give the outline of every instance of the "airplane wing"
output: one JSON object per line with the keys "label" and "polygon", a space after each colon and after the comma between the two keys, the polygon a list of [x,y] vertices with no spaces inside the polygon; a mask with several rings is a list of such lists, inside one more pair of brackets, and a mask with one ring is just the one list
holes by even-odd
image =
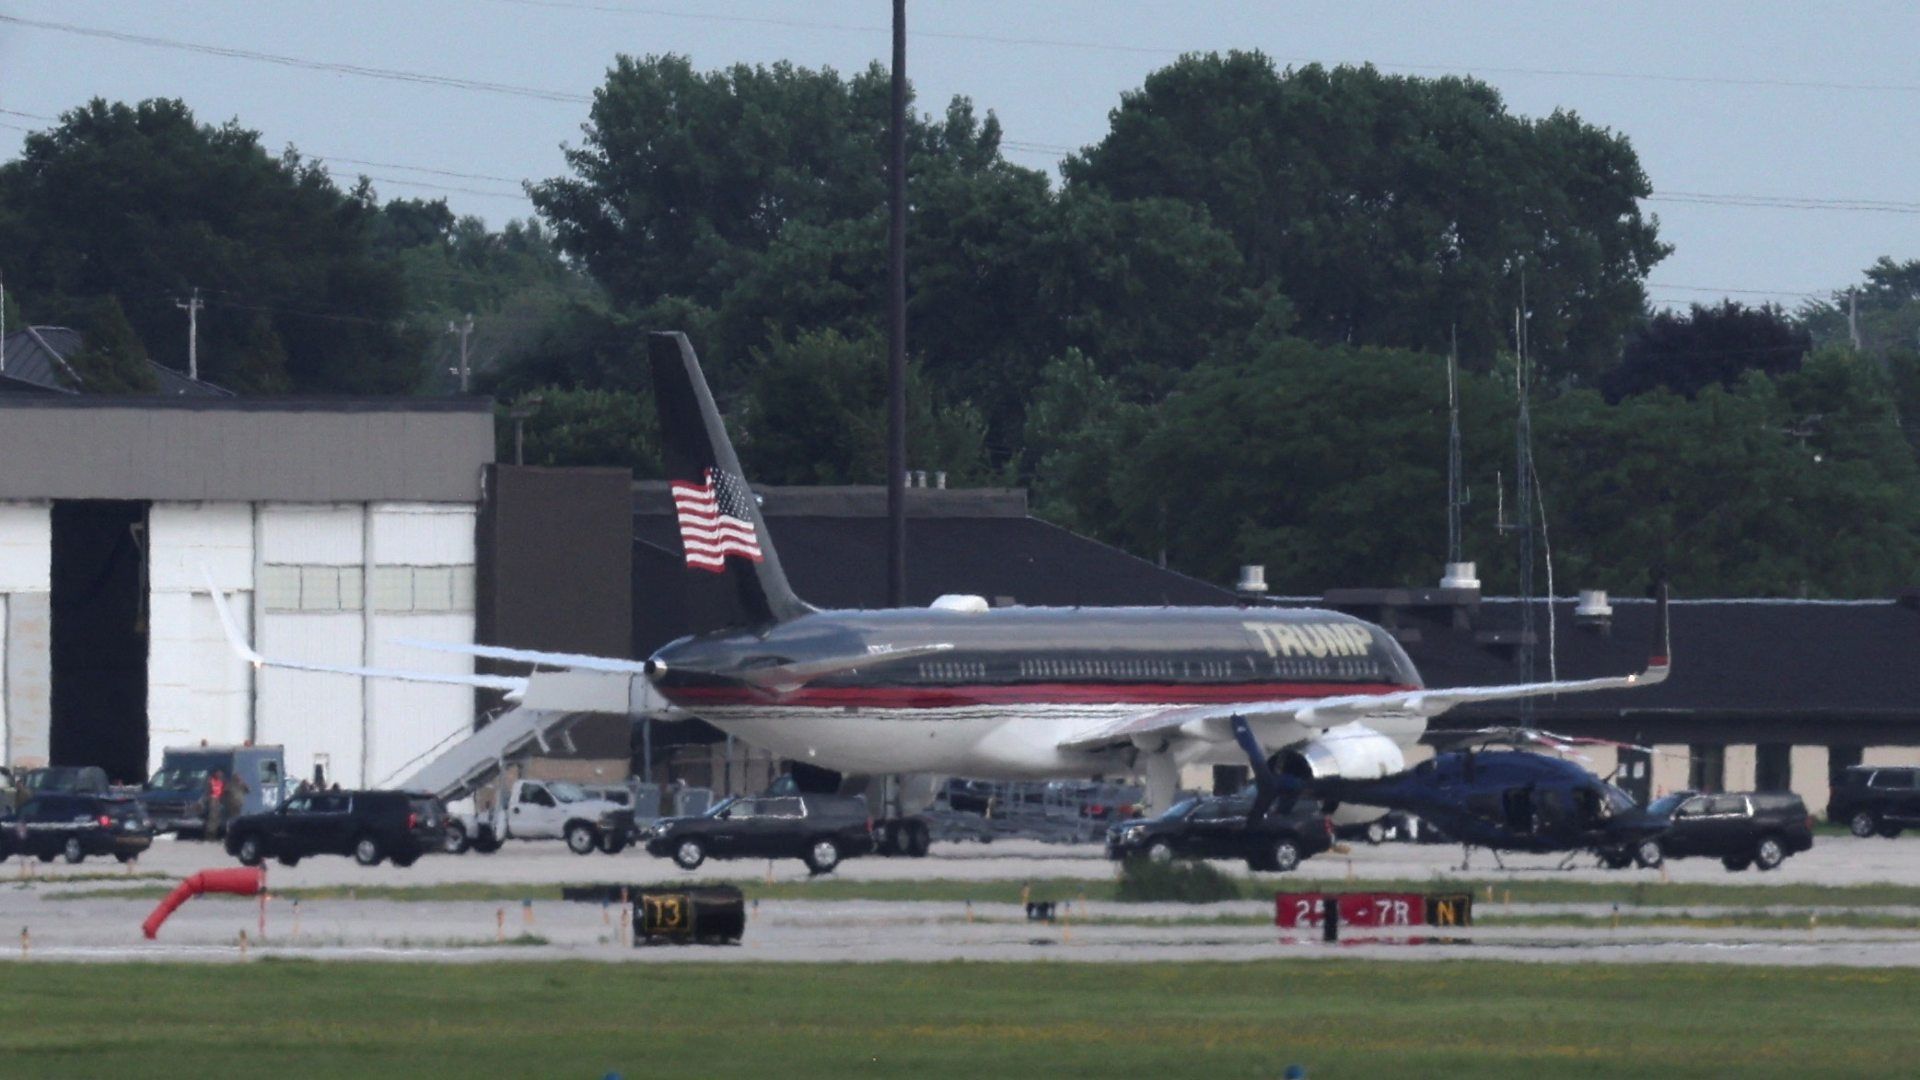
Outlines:
{"label": "airplane wing", "polygon": [[1654,645],[1645,669],[1633,674],[1587,679],[1439,689],[1425,688],[1395,692],[1167,708],[1114,722],[1106,722],[1075,733],[1059,743],[1064,749],[1091,749],[1156,735],[1222,742],[1231,738],[1231,720],[1243,716],[1268,745],[1282,745],[1308,736],[1313,730],[1328,728],[1373,716],[1398,715],[1431,718],[1464,704],[1657,685],[1667,678],[1671,668],[1666,595],[1663,587],[1659,598]]}
{"label": "airplane wing", "polygon": [[396,637],[394,643],[417,649],[538,665],[625,674],[647,674],[646,662],[597,656],[588,654],[548,652],[487,645],[443,642]]}
{"label": "airplane wing", "polygon": [[209,577],[208,583],[216,611],[229,644],[235,653],[255,667],[270,666],[309,672],[326,673],[502,690],[512,695],[524,694],[528,684],[527,678],[478,674],[438,673],[366,667],[324,665],[263,656],[245,641],[221,589]]}

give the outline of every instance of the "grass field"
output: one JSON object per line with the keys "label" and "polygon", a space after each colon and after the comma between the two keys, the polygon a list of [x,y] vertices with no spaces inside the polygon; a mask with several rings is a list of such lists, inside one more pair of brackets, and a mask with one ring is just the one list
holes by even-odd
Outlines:
{"label": "grass field", "polygon": [[[1546,879],[1428,879],[1348,881],[1341,879],[1290,876],[1270,876],[1238,886],[1244,899],[1270,899],[1276,891],[1470,891],[1484,904],[1491,886],[1495,900],[1519,903],[1607,903],[1626,907],[1703,905],[1792,907],[1920,905],[1920,888],[1883,883],[1852,885],[1776,884],[1756,874],[1727,884],[1687,884],[1625,879],[1617,883]],[[748,898],[794,900],[971,901],[977,903],[1012,903],[1021,900],[1023,887],[1033,899],[1109,901],[1115,899],[1115,881],[1053,878],[982,880],[933,879],[890,881],[866,881],[827,877],[813,880],[738,883]],[[563,884],[448,883],[433,885],[341,886],[275,889],[274,895],[292,899],[375,899],[419,902],[560,900]],[[156,899],[169,891],[167,884],[49,892],[50,899]],[[669,876],[634,874],[633,883],[652,881],[671,888],[710,883]]]}
{"label": "grass field", "polygon": [[1920,1002],[1920,972],[1706,966],[1523,965],[1483,962],[1370,963],[1304,960],[1241,964],[618,965],[574,964],[385,965],[272,961],[237,966],[28,964],[0,984],[0,1071],[9,1076],[519,1077],[812,1076],[911,1075],[917,1078],[1025,1076],[1277,1077],[1290,1062],[1308,1066],[1311,1076],[1771,1076],[1912,1075],[1912,1014]]}

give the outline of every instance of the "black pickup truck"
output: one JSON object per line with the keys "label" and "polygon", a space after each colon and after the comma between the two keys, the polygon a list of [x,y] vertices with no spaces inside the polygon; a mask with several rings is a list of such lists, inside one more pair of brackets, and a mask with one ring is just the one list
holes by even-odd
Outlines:
{"label": "black pickup truck", "polygon": [[1254,797],[1249,792],[1229,797],[1198,797],[1181,801],[1155,817],[1115,825],[1108,830],[1106,850],[1110,859],[1141,857],[1162,861],[1178,858],[1219,858],[1244,859],[1255,870],[1289,872],[1305,859],[1332,847],[1334,830],[1316,802],[1304,800],[1289,814],[1270,814],[1254,824],[1247,821]]}
{"label": "black pickup truck", "polygon": [[1719,858],[1730,872],[1751,867],[1772,871],[1791,855],[1812,847],[1812,820],[1799,796],[1789,793],[1740,793],[1708,794],[1682,790],[1656,800],[1647,807],[1650,814],[1668,818],[1668,828],[1632,852],[1601,853],[1608,866],[1625,866],[1629,861],[1656,868],[1665,858],[1704,856]]}
{"label": "black pickup truck", "polygon": [[865,802],[860,798],[811,794],[786,794],[729,798],[697,817],[665,818],[655,822],[647,836],[646,847],[650,855],[672,858],[682,869],[694,870],[708,858],[801,858],[815,875],[832,871],[844,858],[873,853],[874,843]]}

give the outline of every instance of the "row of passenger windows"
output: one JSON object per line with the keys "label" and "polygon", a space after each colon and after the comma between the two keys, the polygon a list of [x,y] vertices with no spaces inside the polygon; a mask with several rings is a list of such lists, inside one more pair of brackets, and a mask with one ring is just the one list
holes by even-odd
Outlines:
{"label": "row of passenger windows", "polygon": [[[1176,661],[1139,658],[1066,660],[1040,659],[1019,661],[1018,677],[1024,679],[1072,679],[1105,678],[1161,680],[1188,679],[1251,679],[1266,676],[1285,678],[1383,678],[1382,665],[1370,658],[1330,659],[1249,657],[1239,660]],[[987,678],[987,665],[982,662],[924,662],[918,665],[920,680],[939,682],[978,681]]]}

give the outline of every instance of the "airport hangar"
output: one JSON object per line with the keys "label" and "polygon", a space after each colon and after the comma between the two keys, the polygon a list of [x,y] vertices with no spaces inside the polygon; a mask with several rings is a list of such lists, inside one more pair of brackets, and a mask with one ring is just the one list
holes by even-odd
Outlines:
{"label": "airport hangar", "polygon": [[474,640],[475,538],[483,469],[495,451],[492,406],[487,400],[381,399],[245,399],[184,389],[149,398],[94,397],[25,384],[20,351],[10,350],[10,384],[0,396],[0,708],[7,765],[98,764],[120,782],[143,781],[167,746],[253,742],[285,744],[290,773],[308,776],[316,764],[345,786],[391,782],[408,764],[473,725],[472,689],[251,668],[228,650],[209,593],[209,573],[263,651],[327,663],[470,672],[467,659],[401,648],[394,638]]}

